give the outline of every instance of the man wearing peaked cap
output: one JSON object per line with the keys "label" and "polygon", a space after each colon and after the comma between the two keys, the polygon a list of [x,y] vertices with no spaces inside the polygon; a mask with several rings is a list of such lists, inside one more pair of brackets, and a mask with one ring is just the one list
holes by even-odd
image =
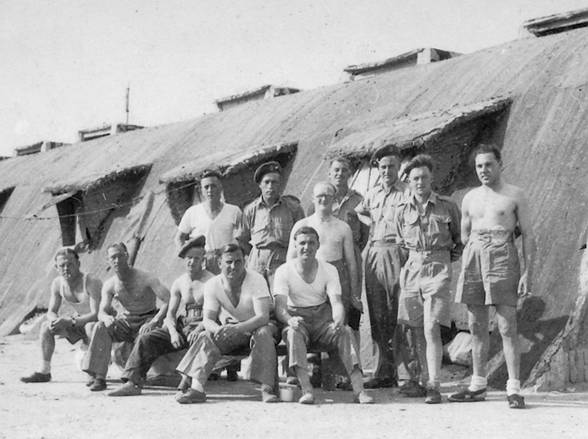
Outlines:
{"label": "man wearing peaked cap", "polygon": [[185,260],[186,272],[174,281],[171,288],[169,305],[162,327],[139,336],[127,361],[121,379],[126,383],[108,395],[113,396],[132,396],[141,394],[146,375],[153,362],[161,355],[181,350],[192,344],[200,333],[204,330],[202,309],[204,298],[204,284],[214,275],[201,267],[205,256],[205,238],[202,234],[185,242],[177,255]]}
{"label": "man wearing peaked cap", "polygon": [[286,255],[291,231],[294,224],[305,216],[297,198],[289,195],[282,195],[282,169],[279,163],[275,161],[270,161],[259,166],[254,174],[254,179],[261,191],[261,195],[244,208],[242,233],[240,238],[243,246],[251,248],[247,267],[265,276],[271,289],[276,268],[286,261]]}
{"label": "man wearing peaked cap", "polygon": [[206,242],[205,248],[206,252],[205,261],[207,270],[215,274],[219,272],[219,261],[220,249],[230,243],[235,243],[242,219],[242,213],[239,207],[222,201],[223,188],[222,183],[222,176],[219,172],[212,170],[205,170],[200,177],[199,189],[201,202],[188,208],[180,221],[175,239],[178,248],[183,248],[184,243],[189,239],[204,235]]}
{"label": "man wearing peaked cap", "polygon": [[403,200],[407,186],[397,178],[400,165],[399,149],[393,145],[386,145],[376,150],[372,157],[372,164],[378,168],[380,180],[367,194],[362,203],[357,206],[356,211],[362,221],[370,226],[368,246],[365,262],[365,282],[372,337],[380,352],[379,359],[373,379],[365,384],[369,388],[397,386],[397,374],[394,350],[397,321],[399,290],[399,276],[401,265],[401,254],[398,246],[394,223],[395,212],[399,203]]}

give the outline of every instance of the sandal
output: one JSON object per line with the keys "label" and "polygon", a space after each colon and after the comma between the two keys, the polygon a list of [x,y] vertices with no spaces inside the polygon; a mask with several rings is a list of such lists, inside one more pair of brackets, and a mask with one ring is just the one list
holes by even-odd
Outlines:
{"label": "sandal", "polygon": [[459,392],[452,394],[448,397],[448,401],[453,402],[475,402],[484,401],[486,396],[486,388],[484,388],[476,391],[472,391],[468,389],[463,390]]}
{"label": "sandal", "polygon": [[521,409],[525,408],[525,404],[524,397],[518,394],[507,395],[507,399],[509,406],[509,408],[514,409]]}

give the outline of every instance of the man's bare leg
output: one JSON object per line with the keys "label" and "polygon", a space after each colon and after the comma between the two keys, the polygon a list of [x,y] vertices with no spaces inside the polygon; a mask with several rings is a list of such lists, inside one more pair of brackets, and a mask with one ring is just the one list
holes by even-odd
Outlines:
{"label": "man's bare leg", "polygon": [[55,338],[50,329],[49,322],[44,322],[40,329],[40,337],[42,356],[42,365],[39,372],[45,374],[49,374],[51,370],[51,361],[55,348]]}
{"label": "man's bare leg", "polygon": [[516,307],[501,305],[496,305],[496,312],[498,327],[502,338],[503,348],[508,375],[507,388],[507,395],[517,394],[520,393],[520,382],[519,378],[520,362],[520,354],[518,338],[517,324]]}
{"label": "man's bare leg", "polygon": [[476,391],[486,387],[487,380],[486,375],[487,375],[486,368],[488,359],[489,343],[489,320],[488,307],[484,305],[468,305],[468,319],[470,332],[472,336],[472,361],[473,369],[472,382],[469,388],[472,391]]}

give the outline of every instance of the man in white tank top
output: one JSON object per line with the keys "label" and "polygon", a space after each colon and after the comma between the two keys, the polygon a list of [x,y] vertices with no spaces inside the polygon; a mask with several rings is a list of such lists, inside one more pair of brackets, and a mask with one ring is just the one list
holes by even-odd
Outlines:
{"label": "man in white tank top", "polygon": [[206,331],[201,332],[177,367],[179,372],[192,378],[192,387],[177,395],[176,400],[181,404],[200,403],[206,400],[204,386],[217,361],[225,354],[251,347],[251,380],[261,384],[262,401],[268,403],[277,402],[278,398],[274,393],[276,381],[277,360],[274,337],[278,329],[270,324],[269,317],[272,301],[265,279],[261,274],[245,268],[244,253],[241,247],[235,244],[228,244],[221,253],[221,273],[208,281],[204,288],[203,323]]}
{"label": "man in white tank top", "polygon": [[[22,382],[29,383],[47,382],[51,380],[51,360],[55,347],[55,335],[63,337],[73,344],[80,340],[88,343],[88,335],[86,331],[87,324],[96,321],[100,299],[101,281],[93,276],[80,271],[79,255],[73,248],[63,247],[56,252],[54,259],[56,268],[59,274],[53,281],[51,285],[49,306],[46,318],[40,329],[40,339],[42,355],[42,364],[38,371],[29,376],[20,378]],[[58,315],[62,304],[66,305],[70,314]]]}
{"label": "man in white tank top", "polygon": [[319,236],[317,231],[311,227],[306,226],[298,229],[294,234],[294,240],[296,251],[296,258],[288,261],[277,269],[274,281],[274,294],[276,305],[276,317],[287,326],[283,331],[283,338],[286,342],[288,353],[289,368],[295,372],[303,391],[299,404],[314,404],[314,397],[308,369],[307,356],[307,349],[310,344],[330,352],[337,352],[351,380],[355,402],[366,404],[375,402],[363,389],[362,373],[359,361],[359,354],[352,343],[353,332],[345,323],[345,313],[341,298],[341,289],[337,270],[333,265],[315,258],[319,245]]}
{"label": "man in white tank top", "polygon": [[215,171],[208,170],[203,172],[200,181],[200,191],[202,202],[187,209],[178,226],[178,231],[175,239],[177,245],[180,249],[187,239],[204,235],[206,240],[206,269],[215,274],[219,273],[218,257],[222,248],[229,243],[235,243],[241,226],[242,213],[239,207],[223,202],[221,196],[223,191],[221,174]]}

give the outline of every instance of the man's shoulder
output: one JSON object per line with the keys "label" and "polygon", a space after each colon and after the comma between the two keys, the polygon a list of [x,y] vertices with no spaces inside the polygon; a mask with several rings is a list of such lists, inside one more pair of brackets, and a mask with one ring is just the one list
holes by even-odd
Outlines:
{"label": "man's shoulder", "polygon": [[300,199],[294,196],[295,195],[286,194],[281,196],[281,199],[284,203],[291,211],[295,211],[299,209],[301,209],[301,203]]}
{"label": "man's shoulder", "polygon": [[449,196],[437,194],[436,193],[437,199],[440,203],[442,205],[453,207],[457,207],[457,203]]}
{"label": "man's shoulder", "polygon": [[241,210],[239,206],[233,204],[227,203],[225,203],[224,206],[227,212],[232,213],[241,213]]}
{"label": "man's shoulder", "polygon": [[245,205],[243,209],[243,213],[249,213],[256,209],[256,208],[259,204],[261,201],[261,196],[258,196],[253,200]]}

